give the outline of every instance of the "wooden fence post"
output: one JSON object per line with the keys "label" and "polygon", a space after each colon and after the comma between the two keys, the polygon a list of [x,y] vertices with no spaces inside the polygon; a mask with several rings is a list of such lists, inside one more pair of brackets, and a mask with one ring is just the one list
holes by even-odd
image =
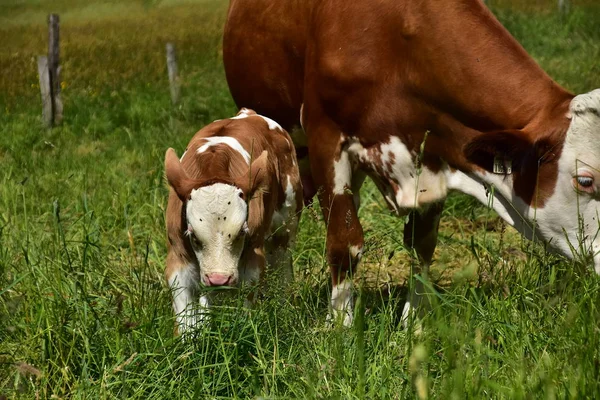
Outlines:
{"label": "wooden fence post", "polygon": [[42,107],[44,125],[49,128],[52,126],[52,104],[50,80],[49,74],[48,61],[46,56],[38,56],[37,61],[39,79],[39,83],[41,94],[42,103],[43,109]]}
{"label": "wooden fence post", "polygon": [[168,72],[169,81],[170,87],[171,99],[174,106],[179,102],[180,92],[180,84],[179,80],[177,63],[175,51],[175,46],[171,43],[166,43],[166,53]]}
{"label": "wooden fence post", "polygon": [[558,0],[558,8],[561,15],[565,15],[569,13],[570,9],[570,0]]}
{"label": "wooden fence post", "polygon": [[50,81],[52,105],[52,121],[53,125],[57,125],[61,123],[63,116],[63,106],[60,94],[61,88],[60,84],[59,47],[59,16],[56,14],[50,14],[48,18],[49,39],[48,40],[48,64]]}

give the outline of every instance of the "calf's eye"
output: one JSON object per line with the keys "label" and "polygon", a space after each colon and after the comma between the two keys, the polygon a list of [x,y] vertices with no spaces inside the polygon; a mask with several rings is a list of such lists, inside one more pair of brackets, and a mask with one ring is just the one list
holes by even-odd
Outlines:
{"label": "calf's eye", "polygon": [[192,234],[191,236],[190,234],[190,240],[192,244],[192,246],[196,249],[200,248],[201,247],[201,243],[196,236]]}

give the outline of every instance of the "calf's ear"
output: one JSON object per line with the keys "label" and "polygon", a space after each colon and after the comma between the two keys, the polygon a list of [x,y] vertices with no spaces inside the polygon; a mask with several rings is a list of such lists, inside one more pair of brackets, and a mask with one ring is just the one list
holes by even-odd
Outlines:
{"label": "calf's ear", "polygon": [[194,181],[188,178],[188,177],[181,165],[180,161],[174,149],[170,148],[166,151],[165,158],[165,173],[168,183],[175,191],[181,201],[185,201],[189,199],[191,191],[194,187]]}
{"label": "calf's ear", "polygon": [[253,161],[245,173],[241,174],[235,181],[236,186],[240,188],[244,194],[245,199],[248,201],[257,193],[270,190],[269,189],[271,181],[271,176],[269,166],[268,153],[265,149],[258,158]]}
{"label": "calf's ear", "polygon": [[526,164],[526,160],[536,152],[536,147],[522,131],[516,130],[506,130],[486,133],[482,134],[467,142],[463,148],[463,154],[468,161],[490,172],[494,172],[494,160],[499,158],[505,165],[512,164],[513,171],[521,168]]}

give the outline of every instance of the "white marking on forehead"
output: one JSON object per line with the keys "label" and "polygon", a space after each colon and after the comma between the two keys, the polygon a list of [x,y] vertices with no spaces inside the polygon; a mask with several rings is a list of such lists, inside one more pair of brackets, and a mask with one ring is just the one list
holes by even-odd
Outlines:
{"label": "white marking on forehead", "polygon": [[270,130],[278,130],[283,131],[283,128],[275,121],[269,118],[259,114],[249,114],[247,109],[242,109],[239,114],[235,116],[230,118],[231,119],[242,119],[250,117],[257,117],[261,118],[267,123]]}
{"label": "white marking on forehead", "polygon": [[212,146],[220,144],[225,144],[240,153],[248,165],[250,163],[251,159],[250,155],[239,142],[238,140],[232,137],[224,136],[213,136],[201,139],[206,141],[206,143],[197,149],[197,155],[205,151]]}
{"label": "white marking on forehead", "polygon": [[[246,210],[246,204],[240,196],[241,190],[234,186],[222,183],[215,183],[215,184],[192,190],[188,204],[188,210],[193,212],[200,211],[205,215],[198,215],[199,218],[208,218],[211,216],[217,216],[226,215],[233,210],[242,206]],[[194,221],[189,221],[193,225]]]}

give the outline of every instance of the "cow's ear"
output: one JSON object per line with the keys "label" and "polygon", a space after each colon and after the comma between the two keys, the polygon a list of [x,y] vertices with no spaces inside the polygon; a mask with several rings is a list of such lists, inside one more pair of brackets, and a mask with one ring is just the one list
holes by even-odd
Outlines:
{"label": "cow's ear", "polygon": [[249,201],[255,194],[261,192],[269,190],[270,182],[271,184],[269,165],[268,153],[265,149],[258,158],[253,161],[245,173],[241,174],[235,181],[236,186],[240,188],[244,194],[245,199]]}
{"label": "cow's ear", "polygon": [[494,172],[494,165],[498,160],[506,166],[511,165],[513,170],[517,170],[524,166],[527,160],[536,150],[536,145],[530,141],[526,134],[518,130],[506,130],[487,133],[481,135],[466,143],[463,149],[464,156],[470,162],[490,172]]}
{"label": "cow's ear", "polygon": [[188,178],[174,149],[169,148],[165,155],[165,175],[170,186],[174,189],[180,200],[185,202],[190,196],[190,194],[194,186],[194,182]]}

